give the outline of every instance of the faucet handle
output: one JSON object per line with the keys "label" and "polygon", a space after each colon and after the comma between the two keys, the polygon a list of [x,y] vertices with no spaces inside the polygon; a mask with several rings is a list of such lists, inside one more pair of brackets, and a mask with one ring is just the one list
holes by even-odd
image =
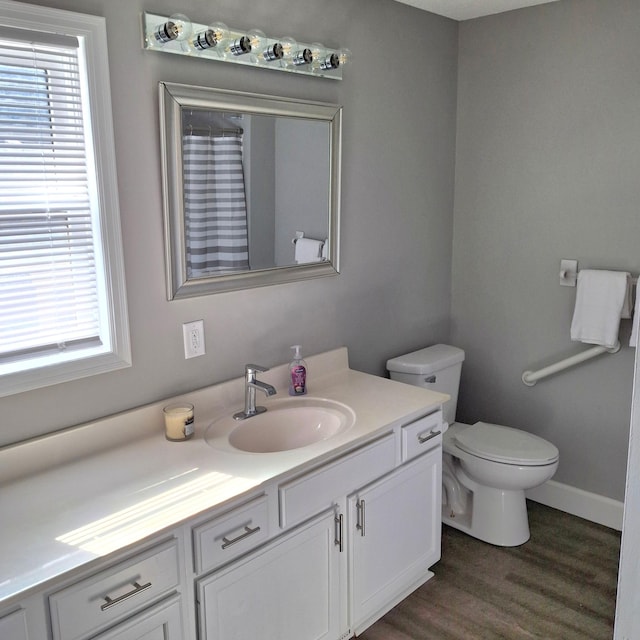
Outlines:
{"label": "faucet handle", "polygon": [[246,363],[245,368],[246,373],[257,372],[264,372],[269,371],[269,367],[264,367],[260,365],[252,364],[247,364]]}

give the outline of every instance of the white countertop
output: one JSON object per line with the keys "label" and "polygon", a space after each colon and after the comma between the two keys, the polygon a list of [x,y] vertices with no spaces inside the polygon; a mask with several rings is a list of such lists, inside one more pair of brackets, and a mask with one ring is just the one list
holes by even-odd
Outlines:
{"label": "white countertop", "polygon": [[[275,453],[244,453],[227,446],[212,446],[204,440],[207,427],[215,420],[243,408],[244,380],[240,378],[113,416],[26,443],[0,449],[0,604],[4,604],[64,573],[141,540],[247,492],[307,464],[334,456],[370,438],[382,429],[407,422],[442,404],[448,396],[348,369],[347,349],[339,349],[307,358],[309,373],[309,395],[347,404],[356,414],[355,426],[331,438],[299,449]],[[195,405],[196,433],[191,440],[177,443],[165,440],[161,408],[173,400],[187,400]],[[287,364],[258,376],[278,389],[278,394],[272,401],[259,394],[260,403],[266,406],[287,396]]]}

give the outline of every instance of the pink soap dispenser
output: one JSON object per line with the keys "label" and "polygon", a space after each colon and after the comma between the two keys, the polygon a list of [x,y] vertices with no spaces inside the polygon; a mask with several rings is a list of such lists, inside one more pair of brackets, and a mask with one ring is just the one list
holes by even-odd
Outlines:
{"label": "pink soap dispenser", "polygon": [[290,348],[295,351],[294,358],[290,365],[289,372],[289,394],[292,396],[299,396],[307,394],[306,377],[307,371],[305,362],[302,358],[300,353],[301,345],[295,345]]}

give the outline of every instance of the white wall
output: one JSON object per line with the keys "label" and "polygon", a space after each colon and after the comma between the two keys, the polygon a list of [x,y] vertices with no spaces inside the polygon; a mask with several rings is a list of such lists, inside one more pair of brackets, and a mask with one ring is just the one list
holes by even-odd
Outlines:
{"label": "white wall", "polygon": [[[560,258],[578,259],[580,267],[640,271],[640,179],[640,136],[638,64],[640,57],[640,3],[623,0],[566,0],[549,4],[463,23],[460,29],[459,88],[453,264],[452,341],[466,350],[459,417],[466,421],[485,420],[520,427],[552,440],[560,448],[560,466],[554,480],[618,500],[623,500],[632,388],[633,352],[627,345],[619,354],[604,356],[528,388],[521,383],[521,374],[584,349],[570,342],[569,330],[576,290],[558,286]],[[628,345],[629,321],[623,323],[622,338]]]}
{"label": "white wall", "polygon": [[[446,338],[449,326],[457,49],[457,24],[390,0],[272,0],[263,3],[252,0],[153,0],[37,0],[37,4],[104,15],[107,20],[115,135],[133,357],[131,369],[0,399],[0,444],[16,441],[241,375],[244,363],[255,362],[269,366],[288,361],[290,344],[301,343],[307,355],[341,345],[349,346],[353,368],[383,374],[386,358]],[[171,302],[166,301],[164,278],[157,83],[162,80],[344,104],[342,230],[342,273],[337,277]],[[345,68],[342,83],[147,52],[141,49],[140,14],[143,8],[169,15],[178,9],[200,23],[216,20],[247,29],[258,26],[271,35],[289,34],[305,42],[322,41],[328,46],[349,46],[355,54],[353,64]],[[184,360],[181,323],[204,319],[207,356]],[[420,45],[419,55],[406,57],[402,41]]]}

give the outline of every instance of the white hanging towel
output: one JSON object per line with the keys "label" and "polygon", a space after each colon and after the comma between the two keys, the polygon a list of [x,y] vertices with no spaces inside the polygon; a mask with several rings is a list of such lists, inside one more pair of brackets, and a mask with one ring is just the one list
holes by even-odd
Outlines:
{"label": "white hanging towel", "polygon": [[618,333],[621,315],[629,287],[630,274],[626,272],[598,270],[580,270],[578,274],[576,299],[574,312],[571,328],[571,340],[603,346],[609,348],[614,348],[618,340]]}
{"label": "white hanging towel", "polygon": [[321,252],[324,241],[301,237],[295,240],[295,246],[294,255],[296,263],[300,264],[304,263],[317,262],[321,260]]}
{"label": "white hanging towel", "polygon": [[625,297],[621,313],[621,319],[632,319],[633,299],[633,285],[632,278],[630,273],[626,273],[626,288]]}

